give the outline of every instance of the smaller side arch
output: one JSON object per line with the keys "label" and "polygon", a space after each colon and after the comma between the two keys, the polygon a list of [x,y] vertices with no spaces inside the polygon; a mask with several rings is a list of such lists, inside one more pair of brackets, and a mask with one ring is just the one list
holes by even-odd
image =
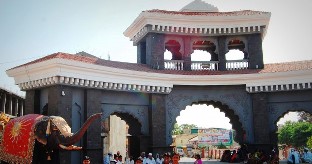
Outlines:
{"label": "smaller side arch", "polygon": [[240,36],[230,36],[226,38],[226,53],[228,53],[230,49],[228,47],[229,42],[231,42],[233,40],[237,40],[242,41],[245,45],[244,49],[242,50],[249,54],[248,47],[248,42],[246,37]]}
{"label": "smaller side arch", "polygon": [[174,36],[167,36],[166,34],[165,39],[165,45],[168,41],[173,40],[177,41],[180,45],[180,49],[179,51],[183,56],[184,54],[184,42],[182,37]]}
{"label": "smaller side arch", "polygon": [[104,120],[114,113],[126,113],[130,115],[137,120],[142,125],[141,128],[141,133],[144,135],[148,135],[149,133],[149,129],[148,114],[148,110],[147,106],[143,106],[127,105],[121,105],[107,104],[103,104],[102,109],[102,120]]}
{"label": "smaller side arch", "polygon": [[284,102],[286,103],[272,103],[268,105],[267,109],[269,113],[270,123],[270,135],[271,133],[270,139],[273,144],[277,144],[278,140],[277,131],[278,129],[277,122],[289,112],[294,112],[303,111],[312,114],[312,102],[294,102],[290,103]]}

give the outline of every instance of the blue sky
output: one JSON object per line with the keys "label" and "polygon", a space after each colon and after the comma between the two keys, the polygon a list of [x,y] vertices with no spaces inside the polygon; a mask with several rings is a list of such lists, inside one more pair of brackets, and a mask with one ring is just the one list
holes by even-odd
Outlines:
{"label": "blue sky", "polygon": [[[122,34],[125,30],[140,13],[141,11],[151,9],[178,10],[192,1],[190,0],[134,0],[130,1],[120,0],[109,1],[103,0],[49,0],[29,0],[25,1],[19,0],[0,0],[0,86],[7,88],[15,92],[20,89],[14,85],[14,79],[7,77],[5,70],[38,58],[57,52],[76,53],[82,51],[107,59],[109,53],[112,60],[127,62],[136,62],[136,47],[132,46],[132,42]],[[297,1],[289,0],[276,0],[272,1],[266,0],[237,0],[233,1],[229,0],[205,0],[205,1],[218,7],[219,11],[252,10],[268,11],[273,13],[272,14],[268,32],[263,42],[264,62],[269,63],[302,60],[312,60],[309,47],[310,38],[312,37],[311,22],[312,10],[311,12],[312,1],[308,0],[301,0]]]}

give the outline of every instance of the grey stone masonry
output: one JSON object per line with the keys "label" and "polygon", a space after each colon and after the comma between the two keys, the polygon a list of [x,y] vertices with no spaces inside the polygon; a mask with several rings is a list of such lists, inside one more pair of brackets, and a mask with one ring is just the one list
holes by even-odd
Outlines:
{"label": "grey stone masonry", "polygon": [[164,54],[165,50],[164,41],[165,38],[163,34],[151,33],[149,33],[146,38],[146,64],[155,69],[164,69]]}
{"label": "grey stone masonry", "polygon": [[25,109],[25,113],[23,114],[30,114],[34,113],[34,101],[35,91],[33,90],[28,90],[26,93]]}
{"label": "grey stone masonry", "polygon": [[267,97],[266,93],[259,93],[255,94],[252,94],[252,104],[254,131],[254,143],[259,144],[266,144],[270,143],[269,120],[268,122],[269,118],[267,110]]}
{"label": "grey stone masonry", "polygon": [[[90,126],[87,131],[86,138],[86,142],[87,140],[86,146],[84,143],[84,147],[87,151],[87,155],[92,159],[92,163],[102,163],[103,155],[101,136],[101,119],[96,119]],[[85,107],[86,105],[85,112],[85,116],[87,116],[85,119],[96,113],[101,113],[101,107],[102,91],[93,89],[87,89],[85,95]]]}
{"label": "grey stone masonry", "polygon": [[151,114],[150,125],[152,130],[151,131],[151,140],[152,146],[151,144],[154,153],[158,153],[162,154],[169,151],[170,149],[171,148],[166,145],[166,110],[165,101],[166,97],[165,95],[157,94],[152,94],[150,97],[150,102],[151,110],[150,108]]}
{"label": "grey stone masonry", "polygon": [[225,54],[227,53],[226,50],[226,38],[225,36],[222,36],[218,37],[218,46],[219,44],[218,51],[219,66],[218,70],[224,71],[225,69],[226,71],[226,61]]}
{"label": "grey stone masonry", "polygon": [[251,34],[247,36],[248,42],[249,61],[249,69],[263,69],[264,67],[263,58],[262,45],[262,41],[261,34]]}
{"label": "grey stone masonry", "polygon": [[183,37],[184,45],[184,53],[183,55],[182,53],[184,62],[183,69],[183,70],[190,71],[191,71],[191,54],[193,51],[191,45],[192,44],[191,41],[191,37],[189,36],[185,36]]}
{"label": "grey stone masonry", "polygon": [[139,42],[137,46],[137,63],[142,64],[146,64],[146,42]]}
{"label": "grey stone masonry", "polygon": [[[48,103],[49,107],[48,111],[48,115],[52,115],[59,116],[63,117],[65,119],[69,126],[71,126],[71,117],[72,111],[71,113],[72,107],[72,91],[71,87],[62,86],[56,85],[58,86],[53,86],[48,89],[49,93],[48,94]],[[70,163],[71,159],[71,155],[70,152],[64,151],[60,151],[60,163],[64,164],[69,163]],[[62,91],[64,91],[65,95],[62,95]]]}

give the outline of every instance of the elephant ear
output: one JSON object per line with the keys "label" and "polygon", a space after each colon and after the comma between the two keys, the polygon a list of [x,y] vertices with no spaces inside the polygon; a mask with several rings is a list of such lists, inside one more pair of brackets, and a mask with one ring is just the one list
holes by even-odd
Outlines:
{"label": "elephant ear", "polygon": [[44,117],[42,118],[40,119],[42,120],[38,121],[38,122],[35,126],[35,139],[42,144],[46,145],[47,144],[46,131],[48,123],[48,117]]}
{"label": "elephant ear", "polygon": [[68,137],[72,136],[73,134],[71,133],[71,129],[67,123],[62,117],[56,116],[51,116],[51,119],[53,123],[58,129],[63,136]]}

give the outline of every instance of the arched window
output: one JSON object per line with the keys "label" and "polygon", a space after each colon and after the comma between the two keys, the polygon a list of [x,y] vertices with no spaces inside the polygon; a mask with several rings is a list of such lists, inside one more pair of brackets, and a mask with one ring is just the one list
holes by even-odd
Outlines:
{"label": "arched window", "polygon": [[209,61],[211,60],[211,56],[209,52],[201,50],[194,50],[194,53],[191,54],[191,61]]}
{"label": "arched window", "polygon": [[226,60],[242,60],[244,57],[244,53],[241,51],[237,49],[231,49],[233,50],[229,50],[229,52],[225,54]]}
{"label": "arched window", "polygon": [[179,42],[178,42],[175,40],[170,40],[166,42],[165,45],[165,49],[171,52],[172,54],[172,59],[170,60],[182,60],[182,54],[179,52],[181,47]]}
{"label": "arched window", "polygon": [[245,43],[243,41],[236,39],[232,39],[234,40],[229,41],[228,45],[228,49],[229,51],[226,55],[226,60],[240,60],[247,59],[249,58],[248,53],[244,50],[245,48]]}

